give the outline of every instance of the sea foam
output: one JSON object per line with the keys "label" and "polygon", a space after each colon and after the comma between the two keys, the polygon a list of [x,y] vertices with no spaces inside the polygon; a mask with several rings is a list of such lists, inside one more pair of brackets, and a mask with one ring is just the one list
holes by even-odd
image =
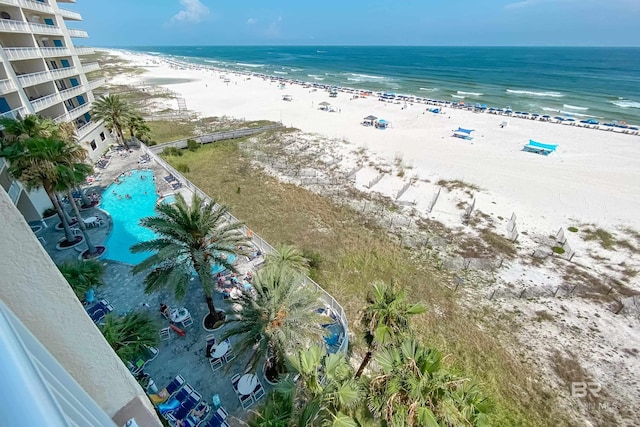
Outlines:
{"label": "sea foam", "polygon": [[522,90],[515,90],[507,89],[506,92],[512,94],[529,96],[546,97],[552,97],[557,98],[564,97],[564,94],[563,94],[556,92],[541,92]]}
{"label": "sea foam", "polygon": [[438,88],[426,88],[421,87],[418,89],[422,91],[433,92],[438,91]]}
{"label": "sea foam", "polygon": [[458,96],[459,95],[463,95],[474,96],[478,97],[483,95],[483,93],[473,92],[457,91]]}
{"label": "sea foam", "polygon": [[621,100],[615,101],[611,101],[612,104],[622,108],[640,108],[640,102],[630,100],[622,99]]}
{"label": "sea foam", "polygon": [[564,104],[563,107],[568,109],[577,110],[585,111],[589,109],[590,108],[585,107],[575,106],[567,104]]}
{"label": "sea foam", "polygon": [[242,63],[239,62],[235,64],[238,66],[240,66],[252,68],[261,68],[265,66],[264,64],[260,64]]}

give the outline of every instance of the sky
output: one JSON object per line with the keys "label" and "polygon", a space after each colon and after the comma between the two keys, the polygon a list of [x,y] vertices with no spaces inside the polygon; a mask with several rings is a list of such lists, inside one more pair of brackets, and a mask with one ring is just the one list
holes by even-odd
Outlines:
{"label": "sky", "polygon": [[324,0],[320,2],[300,0],[242,0],[236,1],[204,0],[77,0],[76,4],[63,3],[61,7],[81,12],[84,22],[67,22],[70,27],[86,29],[91,37],[85,40],[77,39],[78,44],[106,47],[187,45],[389,45],[462,46],[640,46],[640,0],[354,0]]}

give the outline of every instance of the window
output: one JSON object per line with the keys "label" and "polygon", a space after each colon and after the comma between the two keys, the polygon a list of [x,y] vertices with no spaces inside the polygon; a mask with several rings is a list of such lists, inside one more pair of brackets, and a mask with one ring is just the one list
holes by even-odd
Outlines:
{"label": "window", "polygon": [[101,132],[100,135],[101,140],[104,141],[106,139],[105,134],[104,132]]}
{"label": "window", "polygon": [[95,151],[97,147],[97,145],[95,141],[96,140],[92,140],[90,143],[91,148]]}

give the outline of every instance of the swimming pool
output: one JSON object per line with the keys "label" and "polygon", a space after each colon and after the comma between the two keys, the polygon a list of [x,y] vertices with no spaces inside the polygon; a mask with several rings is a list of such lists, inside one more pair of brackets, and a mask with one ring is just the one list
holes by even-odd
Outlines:
{"label": "swimming pool", "polygon": [[[112,183],[102,194],[101,207],[111,215],[113,223],[113,228],[105,243],[107,250],[106,258],[111,260],[134,265],[139,263],[149,257],[151,253],[140,253],[134,254],[130,252],[129,248],[136,243],[151,240],[157,237],[154,232],[140,225],[140,219],[155,215],[155,208],[158,201],[153,172],[149,170],[137,170],[118,178],[121,183]],[[225,270],[221,265],[215,264],[212,269],[212,273],[216,274]],[[228,260],[233,263],[237,257],[229,253]],[[175,202],[175,194],[163,198],[162,203],[170,197],[174,199],[170,203]]]}
{"label": "swimming pool", "polygon": [[164,196],[159,200],[159,203],[164,204],[171,204],[175,203],[176,199],[176,198],[175,194],[168,194]]}
{"label": "swimming pool", "polygon": [[154,215],[157,198],[153,172],[149,170],[132,170],[130,176],[126,175],[119,178],[120,183],[113,183],[102,193],[101,208],[110,213],[113,223],[113,228],[106,241],[107,251],[106,258],[112,260],[130,264],[137,264],[149,257],[149,253],[132,254],[129,249],[135,243],[150,240],[156,237],[155,233],[139,224],[141,218]]}

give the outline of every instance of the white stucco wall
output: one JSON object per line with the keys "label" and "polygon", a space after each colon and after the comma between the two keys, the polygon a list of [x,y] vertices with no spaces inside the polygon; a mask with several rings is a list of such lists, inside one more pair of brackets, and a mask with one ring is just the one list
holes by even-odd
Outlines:
{"label": "white stucco wall", "polygon": [[106,413],[111,416],[137,396],[143,396],[142,400],[148,402],[143,391],[113,351],[89,317],[68,284],[11,201],[4,189],[0,187],[0,297],[13,312]]}

